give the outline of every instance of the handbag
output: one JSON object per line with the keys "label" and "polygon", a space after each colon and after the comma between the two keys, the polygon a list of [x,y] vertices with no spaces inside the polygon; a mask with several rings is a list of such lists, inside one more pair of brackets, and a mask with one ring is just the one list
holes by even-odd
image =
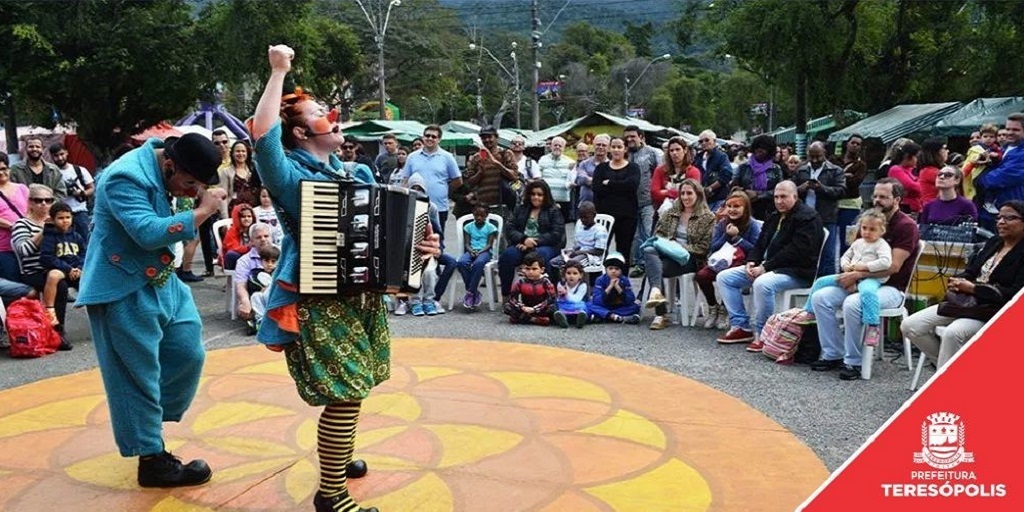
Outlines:
{"label": "handbag", "polygon": [[[994,304],[982,304],[978,303],[976,295],[959,292],[950,291],[945,294],[944,300],[938,306],[936,313],[940,316],[951,318],[969,318],[985,322],[991,319],[999,310],[1001,306]],[[976,287],[986,286],[988,285],[976,285]]]}
{"label": "handbag", "polygon": [[640,245],[640,249],[647,247],[653,247],[661,257],[670,258],[681,266],[685,266],[689,262],[690,256],[689,252],[679,244],[669,239],[655,236],[648,239]]}

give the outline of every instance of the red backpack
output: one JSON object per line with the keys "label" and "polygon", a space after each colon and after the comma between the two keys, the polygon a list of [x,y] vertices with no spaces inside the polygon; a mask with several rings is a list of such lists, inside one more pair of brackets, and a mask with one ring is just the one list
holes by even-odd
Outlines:
{"label": "red backpack", "polygon": [[53,327],[41,302],[35,299],[22,298],[12,303],[7,309],[7,330],[10,346],[10,356],[17,358],[35,358],[54,353],[60,344],[60,335]]}

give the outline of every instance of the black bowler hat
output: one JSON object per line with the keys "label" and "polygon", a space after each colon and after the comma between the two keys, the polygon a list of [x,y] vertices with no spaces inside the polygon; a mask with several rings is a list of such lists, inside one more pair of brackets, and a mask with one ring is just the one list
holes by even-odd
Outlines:
{"label": "black bowler hat", "polygon": [[217,185],[219,181],[218,169],[222,163],[221,153],[211,140],[197,133],[189,133],[179,137],[168,137],[165,141],[164,154],[189,174],[206,185]]}

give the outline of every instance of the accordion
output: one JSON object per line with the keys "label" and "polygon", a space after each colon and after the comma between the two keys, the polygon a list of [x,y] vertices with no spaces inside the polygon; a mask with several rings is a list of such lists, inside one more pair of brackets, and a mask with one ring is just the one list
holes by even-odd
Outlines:
{"label": "accordion", "polygon": [[393,293],[419,290],[425,264],[415,246],[424,241],[429,220],[429,204],[425,196],[405,188],[352,182],[302,180],[300,184],[300,216],[298,224],[299,268],[298,293],[318,295],[351,295],[366,292]]}

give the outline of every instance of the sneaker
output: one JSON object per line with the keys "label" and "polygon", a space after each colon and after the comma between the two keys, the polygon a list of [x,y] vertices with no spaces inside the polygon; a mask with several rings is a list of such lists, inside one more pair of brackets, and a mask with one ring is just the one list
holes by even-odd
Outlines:
{"label": "sneaker", "polygon": [[722,336],[717,339],[717,342],[721,344],[730,344],[749,343],[755,340],[753,331],[748,330],[736,327],[732,327]]}
{"label": "sneaker", "polygon": [[551,318],[544,316],[536,316],[529,319],[530,323],[541,326],[549,326],[551,323]]}
{"label": "sneaker", "polygon": [[168,488],[199,485],[208,482],[212,476],[212,472],[206,462],[198,459],[185,464],[168,452],[165,451],[157,455],[146,457],[140,457],[137,476],[138,484],[142,487]]}
{"label": "sneaker", "polygon": [[645,276],[645,269],[639,266],[635,266],[631,268],[628,277],[633,278],[639,278]]}
{"label": "sneaker", "polygon": [[554,320],[556,324],[563,328],[568,328],[569,324],[568,319],[564,313],[560,311],[556,311],[553,315]]}
{"label": "sneaker", "polygon": [[880,330],[879,326],[867,326],[865,331],[865,335],[864,342],[865,346],[877,346],[880,340]]}
{"label": "sneaker", "polygon": [[857,365],[844,365],[843,369],[839,373],[839,378],[844,381],[855,380],[859,380],[861,377],[861,366]]}
{"label": "sneaker", "polygon": [[624,317],[622,317],[621,321],[626,324],[634,325],[638,325],[641,319],[638,314],[634,314]]}
{"label": "sneaker", "polygon": [[472,303],[474,308],[476,308],[480,306],[482,302],[482,295],[483,294],[478,291],[474,293],[473,297],[473,301]]}
{"label": "sneaker", "polygon": [[446,312],[440,301],[434,299],[433,303],[436,314],[441,315],[445,314]]}
{"label": "sneaker", "polygon": [[811,364],[811,369],[814,371],[829,371],[841,368],[844,366],[842,359],[830,360],[826,360],[822,359],[815,362]]}
{"label": "sneaker", "polygon": [[466,292],[463,299],[463,304],[464,308],[468,309],[472,309],[474,306],[474,296],[473,292]]}
{"label": "sneaker", "polygon": [[727,310],[723,304],[718,306],[719,311],[719,315],[715,329],[720,330],[725,330],[729,329],[729,318]]}
{"label": "sneaker", "polygon": [[[422,311],[428,316],[434,316],[438,314],[433,300],[426,300],[421,303],[422,305]],[[415,316],[415,310],[414,313]]]}
{"label": "sneaker", "polygon": [[758,340],[755,340],[747,345],[746,351],[751,352],[757,353],[758,352],[762,352],[764,346],[762,342]]}
{"label": "sneaker", "polygon": [[816,318],[814,312],[802,311],[794,318],[793,322],[797,325],[802,325],[804,326],[809,325],[816,324]]}
{"label": "sneaker", "polygon": [[424,315],[424,308],[422,302],[417,302],[412,304],[411,308],[413,316],[419,317]]}
{"label": "sneaker", "polygon": [[653,320],[649,327],[651,331],[652,330],[661,330],[668,326],[669,323],[666,317],[661,315],[657,315]]}
{"label": "sneaker", "polygon": [[658,288],[652,288],[647,301],[644,307],[653,309],[660,305],[664,304],[667,300],[662,293]]}
{"label": "sneaker", "polygon": [[395,307],[394,314],[398,316],[402,316],[408,314],[408,303],[404,300],[397,299],[397,304]]}
{"label": "sneaker", "polygon": [[711,305],[707,307],[707,312],[703,326],[706,329],[711,329],[715,327],[719,322],[720,308],[716,305]]}
{"label": "sneaker", "polygon": [[585,313],[577,313],[575,316],[575,324],[578,329],[583,328],[588,322],[588,315]]}

